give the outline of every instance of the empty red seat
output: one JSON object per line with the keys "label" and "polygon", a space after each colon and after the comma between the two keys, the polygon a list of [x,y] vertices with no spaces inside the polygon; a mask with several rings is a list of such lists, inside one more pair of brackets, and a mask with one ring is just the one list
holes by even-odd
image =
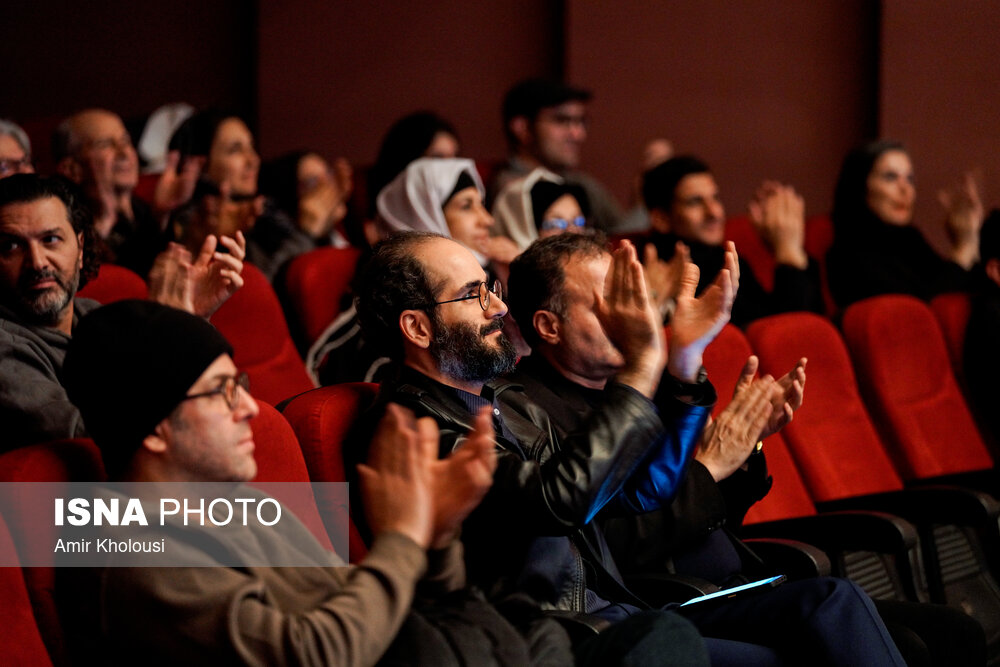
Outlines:
{"label": "empty red seat", "polygon": [[279,301],[266,277],[252,264],[244,264],[243,276],[245,283],[212,317],[211,321],[234,347],[234,360],[238,367],[250,375],[252,395],[273,404],[314,387],[307,373],[303,362],[291,338]]}
{"label": "empty red seat", "polygon": [[781,431],[814,501],[820,502],[901,489],[903,484],[881,442],[861,399],[848,352],[839,332],[828,319],[812,313],[787,313],[764,318],[753,323],[747,328],[747,336],[760,359],[762,371],[779,377],[801,357],[808,357],[806,398],[792,421]]}
{"label": "empty red seat", "polygon": [[846,310],[842,326],[864,394],[868,401],[883,439],[899,470],[905,479],[925,479],[992,468],[993,461],[978,431],[953,374],[944,337],[930,306],[913,297],[904,295],[881,295],[855,303]]}

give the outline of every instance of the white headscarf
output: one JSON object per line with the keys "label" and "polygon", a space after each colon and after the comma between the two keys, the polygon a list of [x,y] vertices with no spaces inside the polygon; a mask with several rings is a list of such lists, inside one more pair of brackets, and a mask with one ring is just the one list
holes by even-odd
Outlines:
{"label": "white headscarf", "polygon": [[[466,172],[471,177],[481,196],[485,198],[485,191],[474,162],[470,159],[456,158],[421,158],[414,161],[392,181],[381,190],[376,199],[378,232],[384,237],[396,231],[429,231],[451,238],[451,234],[444,216],[444,205],[454,189],[462,172]],[[483,266],[489,259],[477,251],[469,248]]]}
{"label": "white headscarf", "polygon": [[525,176],[510,182],[497,196],[492,212],[495,222],[493,229],[495,235],[506,236],[515,242],[522,251],[538,239],[538,226],[534,218],[531,191],[539,181],[547,181],[558,184],[565,182],[561,177],[542,167],[538,167]]}

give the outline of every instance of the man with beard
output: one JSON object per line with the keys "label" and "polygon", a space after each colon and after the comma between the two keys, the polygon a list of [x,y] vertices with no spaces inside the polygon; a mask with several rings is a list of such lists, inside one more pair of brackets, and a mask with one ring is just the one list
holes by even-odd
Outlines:
{"label": "man with beard", "polygon": [[[593,517],[605,507],[624,513],[647,511],[670,499],[716,395],[701,372],[701,352],[726,322],[738,282],[737,257],[731,249],[725,269],[700,299],[693,298],[697,271],[689,265],[678,301],[677,322],[668,362],[659,317],[652,307],[634,246],[626,242],[613,256],[604,295],[596,295],[598,318],[622,353],[623,364],[598,407],[578,431],[559,439],[542,408],[528,405],[520,412],[510,412],[488,383],[513,367],[516,353],[500,328],[506,309],[498,284],[491,284],[473,255],[455,242],[433,234],[398,234],[379,245],[360,275],[357,306],[363,331],[399,366],[397,379],[383,384],[378,401],[359,423],[344,454],[348,463],[365,460],[363,448],[388,402],[400,403],[419,416],[433,416],[440,428],[442,457],[458,445],[477,411],[486,406],[493,411],[499,459],[491,491],[462,526],[470,580],[498,600],[514,594],[527,595],[543,607],[595,622],[604,631],[576,638],[577,664],[704,664],[707,648],[715,664],[773,664],[777,660],[769,648],[718,639],[703,643],[690,624],[671,612],[652,610],[625,586]],[[650,401],[667,366],[675,398],[658,409]]]}
{"label": "man with beard", "polygon": [[[92,249],[90,213],[61,179],[19,174],[0,180],[0,421],[4,426],[2,451],[50,439],[85,436],[85,430],[78,411],[67,398],[61,380],[62,363],[76,320],[100,305],[95,301],[74,298],[79,288],[97,272],[98,262]],[[225,238],[218,241],[230,251],[226,254],[216,253],[214,236],[193,263],[186,251],[173,247],[160,256],[151,278],[150,298],[207,317],[240,286],[245,241]]]}

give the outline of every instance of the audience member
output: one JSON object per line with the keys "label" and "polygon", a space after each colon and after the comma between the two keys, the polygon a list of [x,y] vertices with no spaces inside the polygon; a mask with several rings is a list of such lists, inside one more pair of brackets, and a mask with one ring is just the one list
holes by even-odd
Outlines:
{"label": "audience member", "polygon": [[587,137],[587,104],[593,95],[588,91],[559,82],[543,79],[528,79],[517,84],[507,92],[503,102],[502,112],[504,127],[509,149],[508,160],[497,174],[490,186],[489,202],[493,201],[497,195],[509,182],[530,172],[540,166],[562,177],[569,183],[580,185],[586,191],[591,209],[591,224],[602,231],[615,232],[623,213],[617,200],[596,180],[579,170],[582,146]]}
{"label": "audience member", "polygon": [[617,234],[633,234],[647,231],[650,226],[649,213],[644,204],[642,193],[644,177],[647,172],[674,156],[674,149],[672,143],[664,138],[656,138],[648,142],[644,147],[640,161],[640,167],[633,182],[630,205],[631,206],[615,230]]}
{"label": "audience member", "polygon": [[[414,161],[379,193],[377,227],[381,239],[403,231],[428,231],[453,239],[468,249],[493,276],[505,279],[507,265],[517,252],[510,239],[489,236],[494,220],[483,205],[483,186],[472,160],[453,158],[422,158]],[[358,322],[356,308],[354,304],[336,318],[312,346],[307,355],[306,363],[321,385],[355,381],[375,381],[383,379],[388,359],[385,350],[366,340]]]}
{"label": "audience member", "polygon": [[52,150],[57,172],[82,188],[93,210],[95,235],[103,241],[102,259],[110,263],[121,264],[145,277],[160,247],[162,228],[161,220],[145,202],[134,194],[139,178],[139,161],[130,136],[120,116],[104,109],[87,109],[72,115],[59,124],[53,134]]}
{"label": "audience member", "polygon": [[[520,391],[511,385],[495,391],[488,383],[514,366],[515,354],[501,327],[506,310],[498,283],[491,284],[474,256],[452,240],[429,234],[400,234],[380,244],[359,280],[358,309],[365,335],[390,354],[399,376],[383,385],[375,408],[366,415],[353,443],[362,443],[387,401],[399,401],[419,415],[433,415],[441,430],[441,455],[446,455],[459,441],[474,413],[484,406],[491,407],[499,452],[493,488],[462,527],[470,579],[495,596],[525,592],[546,607],[589,614],[614,625],[576,648],[580,664],[644,663],[691,659],[679,650],[683,641],[696,648],[689,626],[668,612],[652,611],[623,584],[593,517],[608,504],[623,512],[648,511],[669,499],[715,396],[711,385],[697,380],[701,351],[725,323],[737,284],[735,252],[717,281],[699,300],[693,297],[694,278],[690,273],[678,307],[680,324],[666,362],[662,328],[649,303],[635,249],[628,243],[616,253],[605,297],[598,297],[598,316],[623,353],[623,364],[603,403],[579,431],[560,439],[544,410],[523,396],[522,411],[510,411],[501,393]],[[764,647],[714,640],[708,644],[714,657],[741,664],[773,664],[775,655]],[[666,363],[688,401],[675,398],[670,408],[658,412],[651,401]],[[673,642],[675,649],[658,654],[650,650],[662,641]],[[345,453],[348,460],[364,458],[362,450]],[[634,632],[646,640],[623,639]]]}
{"label": "audience member", "polygon": [[994,209],[985,220],[980,231],[980,261],[975,274],[975,289],[972,299],[972,307],[966,330],[963,352],[963,367],[971,405],[981,432],[995,454],[1000,453],[1000,411],[996,410],[1000,402],[1000,387],[996,381],[997,375],[1000,371],[1000,210]]}
{"label": "audience member", "polygon": [[[776,383],[770,378],[754,379],[758,360],[750,356],[732,401],[702,432],[700,445],[687,469],[673,502],[661,509],[631,517],[601,516],[602,523],[617,564],[625,575],[675,573],[702,578],[724,588],[767,575],[766,567],[736,535],[746,510],[772,487],[763,450],[756,445],[785,424],[802,402],[805,379],[805,359]],[[534,354],[522,360],[507,380],[523,387],[525,395],[547,412],[560,438],[577,431],[599,406],[623,359],[602,329],[594,311],[594,294],[601,294],[611,257],[603,244],[591,238],[566,236],[537,242],[512,264],[510,308],[532,345]],[[847,580],[820,578],[787,583],[752,599],[738,599],[688,615],[705,635],[747,640],[773,647],[788,664],[871,664],[887,653],[885,633],[865,593]],[[936,655],[950,655],[954,664],[981,664],[986,644],[976,623],[956,610],[916,605],[875,605],[884,614],[892,635],[905,637],[904,656],[928,656],[921,642],[912,645],[907,629],[900,630],[895,623],[909,624],[913,616],[931,622],[916,626],[927,643],[944,649]],[[937,634],[925,628],[936,625],[947,630]],[[662,391],[654,400],[664,410]],[[847,645],[842,640],[846,634],[854,639]],[[502,391],[500,401],[512,394]],[[660,388],[671,384],[665,377]]]}
{"label": "audience member", "polygon": [[506,237],[515,242],[521,252],[539,237],[543,238],[565,232],[578,233],[586,230],[589,204],[583,187],[566,183],[562,178],[540,167],[528,174],[509,183],[496,198],[493,209],[497,235]]}
{"label": "audience member", "polygon": [[[70,403],[60,382],[66,350],[79,318],[100,306],[96,301],[75,298],[77,291],[97,273],[98,261],[93,250],[90,210],[61,179],[22,174],[0,180],[0,413],[4,427],[3,450],[46,440],[85,435],[85,430],[77,409]],[[174,246],[160,256],[151,276],[150,298],[208,316],[242,284],[241,270],[244,251],[243,237],[218,239],[229,254],[217,253],[215,236],[208,238],[194,262],[186,251]]]}
{"label": "audience member", "polygon": [[[254,521],[231,530],[168,527],[159,532],[201,565],[197,567],[141,567],[116,565],[112,557],[104,568],[65,568],[59,572],[61,613],[79,661],[131,665],[139,655],[149,664],[194,663],[292,665],[374,664],[389,650],[387,661],[437,665],[453,653],[425,655],[433,625],[405,628],[397,645],[389,646],[403,626],[417,621],[409,611],[418,594],[431,600],[465,585],[458,526],[489,488],[496,458],[488,412],[478,416],[464,446],[445,460],[437,460],[438,437],[432,420],[416,421],[408,411],[391,405],[374,435],[370,460],[359,471],[369,521],[376,535],[366,558],[353,568],[322,547],[301,523],[286,515],[272,529]],[[99,309],[82,320],[68,352],[64,369],[68,392],[79,407],[114,481],[134,482],[153,495],[161,483],[216,482],[231,484],[233,497],[264,497],[241,484],[256,476],[255,443],[250,421],[259,411],[232,359],[232,348],[215,329],[201,318],[151,302],[124,301]],[[307,554],[322,567],[236,567],[225,561],[225,556],[250,551],[267,553],[271,562],[293,554]],[[529,649],[512,628],[504,640],[520,643],[522,664],[529,664]],[[474,629],[482,620],[479,615],[461,622]],[[563,638],[563,659],[555,664],[569,664],[569,653]],[[491,648],[480,648],[476,655],[489,655]]]}
{"label": "audience member", "polygon": [[[254,146],[254,138],[246,124],[238,117],[219,110],[208,110],[197,113],[183,122],[171,138],[170,151],[177,151],[177,158],[172,158],[164,175],[171,188],[164,188],[156,194],[162,207],[182,207],[175,212],[169,232],[173,239],[193,250],[199,247],[208,234],[231,235],[241,230],[247,237],[247,259],[272,280],[283,265],[292,258],[315,247],[314,240],[297,226],[295,222],[258,193],[259,157]],[[180,174],[170,175],[169,166],[175,163],[181,168]]]}
{"label": "audience member", "polygon": [[0,179],[18,173],[32,173],[34,169],[32,158],[30,139],[27,134],[21,127],[9,120],[0,119]]}
{"label": "audience member", "polygon": [[971,174],[966,174],[961,187],[939,192],[939,197],[946,211],[945,226],[950,247],[945,258],[939,255],[912,223],[916,192],[911,161],[902,144],[892,141],[880,141],[867,144],[851,151],[845,158],[835,188],[832,215],[835,237],[827,256],[827,270],[830,289],[837,304],[842,308],[867,297],[889,293],[907,294],[926,300],[942,292],[970,289],[970,270],[979,257],[979,230],[982,224],[983,212],[977,185]]}
{"label": "audience member", "polygon": [[420,157],[449,158],[458,157],[460,146],[459,137],[454,127],[449,121],[430,111],[417,111],[399,119],[391,126],[382,141],[375,163],[369,171],[367,178],[368,206],[367,217],[374,218],[377,214],[376,199],[381,190],[392,181],[412,162]]}
{"label": "audience member", "polygon": [[348,203],[353,187],[352,167],[344,158],[337,159],[332,166],[316,152],[296,151],[276,158],[263,164],[260,174],[260,193],[268,197],[280,211],[297,222],[298,228],[319,246],[347,247],[351,245],[364,245],[365,241],[359,237],[351,239],[342,224],[348,211]]}
{"label": "audience member", "polygon": [[[714,177],[705,163],[691,156],[677,156],[645,173],[643,195],[650,216],[651,232],[648,243],[656,249],[656,257],[647,246],[646,265],[657,265],[657,260],[672,260],[680,244],[684,244],[701,272],[699,291],[721,269],[724,260],[725,212]],[[822,305],[818,269],[804,251],[804,203],[790,186],[767,182],[762,186],[750,208],[755,227],[774,254],[776,265],[773,290],[769,293],[764,290],[747,263],[741,261],[741,289],[733,308],[732,322],[740,327],[767,315],[796,310],[822,311]],[[676,280],[667,280],[654,287],[659,298],[669,301],[677,286]]]}

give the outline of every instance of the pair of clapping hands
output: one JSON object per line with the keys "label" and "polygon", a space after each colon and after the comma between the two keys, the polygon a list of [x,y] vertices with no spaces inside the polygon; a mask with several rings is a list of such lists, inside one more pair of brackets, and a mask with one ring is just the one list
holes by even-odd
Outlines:
{"label": "pair of clapping hands", "polygon": [[[148,299],[207,318],[211,316],[225,301],[243,285],[243,261],[246,255],[246,241],[242,232],[237,231],[233,237],[209,235],[205,239],[196,258],[181,244],[170,243],[167,249],[158,255],[150,272]],[[219,244],[228,252],[219,251]]]}
{"label": "pair of clapping hands", "polygon": [[[770,376],[755,378],[759,360],[752,355],[744,366],[731,403],[705,429],[696,459],[706,466],[716,481],[726,478],[743,465],[760,441],[779,430],[792,419],[793,413],[802,403],[804,393],[806,358],[800,359],[792,370],[777,380]],[[626,358],[626,365],[617,376],[617,381],[632,386],[649,397],[655,392],[663,370],[664,333],[645,273],[634,246],[626,240],[614,254],[605,282],[604,294],[595,294],[597,315],[610,338]],[[683,382],[694,383],[701,368],[703,351],[728,321],[739,283],[739,262],[734,243],[728,242],[724,267],[714,281],[697,298],[695,294],[699,279],[699,269],[678,247],[676,306],[671,323],[672,333],[666,366],[671,375]]]}
{"label": "pair of clapping hands", "polygon": [[367,463],[358,466],[366,515],[373,533],[396,532],[405,535],[423,548],[443,549],[455,539],[464,520],[478,504],[491,486],[497,461],[493,423],[490,408],[485,406],[477,415],[472,429],[463,443],[446,458],[439,459],[439,432],[435,421],[428,417],[417,419],[411,411],[396,404],[389,404],[372,440]]}

